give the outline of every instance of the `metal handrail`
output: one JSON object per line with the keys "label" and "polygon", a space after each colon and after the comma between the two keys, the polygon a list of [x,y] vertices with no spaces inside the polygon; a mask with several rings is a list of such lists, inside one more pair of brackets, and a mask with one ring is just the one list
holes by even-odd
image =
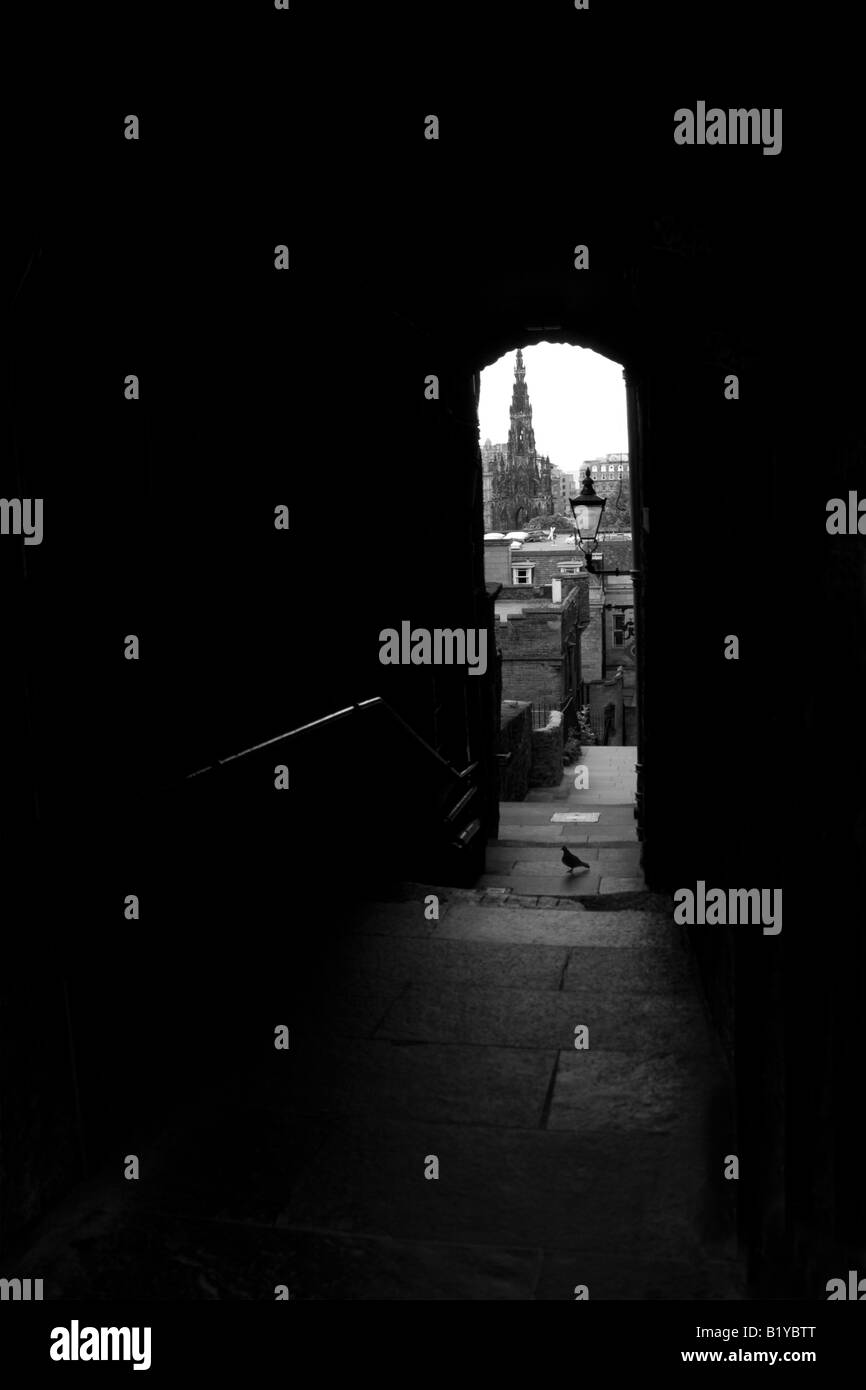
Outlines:
{"label": "metal handrail", "polygon": [[187,775],[187,781],[223,767],[242,758],[278,743],[283,743],[314,731],[319,732],[354,714],[360,713],[379,706],[397,723],[434,759],[453,777],[465,780],[478,766],[477,762],[471,763],[460,772],[445,759],[382,697],[372,697],[341,709],[289,731],[216,761]]}

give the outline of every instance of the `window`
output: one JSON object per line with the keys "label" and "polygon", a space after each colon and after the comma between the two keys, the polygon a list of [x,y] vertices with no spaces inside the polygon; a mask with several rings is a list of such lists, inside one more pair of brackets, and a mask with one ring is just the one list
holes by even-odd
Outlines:
{"label": "window", "polygon": [[531,585],[534,565],[526,565],[522,566],[512,566],[512,581],[514,585]]}
{"label": "window", "polygon": [[623,647],[625,639],[625,616],[623,612],[615,612],[613,615],[613,643],[614,647]]}

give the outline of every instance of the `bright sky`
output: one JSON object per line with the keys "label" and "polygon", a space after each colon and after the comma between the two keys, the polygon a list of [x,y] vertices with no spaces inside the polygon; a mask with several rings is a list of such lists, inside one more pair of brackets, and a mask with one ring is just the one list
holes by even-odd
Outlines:
{"label": "bright sky", "polygon": [[[625,385],[621,365],[588,349],[561,344],[541,343],[523,348],[526,378],[538,453],[549,455],[552,464],[567,472],[575,472],[585,459],[628,451]],[[510,352],[482,371],[479,410],[481,443],[507,441],[516,352]]]}

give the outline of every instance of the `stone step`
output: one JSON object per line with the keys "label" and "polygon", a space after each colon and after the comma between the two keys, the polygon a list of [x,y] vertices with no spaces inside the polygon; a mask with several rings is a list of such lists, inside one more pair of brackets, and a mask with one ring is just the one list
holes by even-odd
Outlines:
{"label": "stone step", "polygon": [[[537,823],[541,824],[551,820],[554,815],[559,816],[573,811],[578,812],[583,808],[572,803],[551,802],[528,804],[524,802],[507,803],[501,802],[499,808],[500,821],[520,821],[529,824]],[[634,807],[617,804],[603,807],[588,807],[588,813],[599,815],[599,823],[616,824],[627,824],[634,821]]]}
{"label": "stone step", "polygon": [[[585,1023],[588,1027],[591,1052],[609,1051],[647,1056],[657,1054],[714,1056],[716,1047],[700,1001],[689,993],[630,995],[627,1010],[622,1008],[622,997],[589,1000],[577,992],[526,991],[430,986],[420,982],[399,993],[381,1013],[375,1036],[413,1042],[566,1050],[573,1050],[575,1025]],[[331,1018],[314,1017],[309,1024],[325,1034],[333,1027]]]}
{"label": "stone step", "polygon": [[447,942],[497,942],[501,943],[559,945],[572,948],[617,947],[633,951],[665,949],[679,956],[682,952],[681,928],[663,914],[643,911],[577,912],[567,909],[523,908],[495,911],[481,904],[456,903],[439,923],[434,940],[424,943],[424,950],[430,951]]}
{"label": "stone step", "polygon": [[[488,872],[510,871],[518,862],[524,870],[530,862],[548,866],[558,866],[561,862],[561,855],[565,842],[559,842],[549,845],[537,843],[522,845],[512,843],[509,836],[501,840],[488,842],[486,863]],[[624,842],[610,846],[596,844],[581,846],[579,857],[592,864],[597,863],[608,872],[620,872],[639,873],[641,848],[639,843]]]}
{"label": "stone step", "polygon": [[[601,877],[597,871],[570,875],[566,872],[556,872],[552,866],[547,873],[521,873],[517,870],[507,874],[492,873],[483,875],[478,882],[478,888],[509,888],[514,893],[520,895],[550,896],[567,898],[588,896],[599,893]],[[541,866],[530,866],[535,869]]]}
{"label": "stone step", "polygon": [[[558,864],[561,859],[561,846],[536,846],[514,847],[506,842],[490,841],[487,850],[487,872],[496,872],[513,868],[518,861],[524,868],[528,863]],[[640,844],[625,843],[621,846],[585,846],[580,853],[580,857],[590,862],[608,866],[608,872],[628,869],[639,873],[640,857]]]}
{"label": "stone step", "polygon": [[[695,1271],[703,1269],[708,1258],[731,1258],[735,1252],[730,1234],[723,1228],[710,1244],[695,1240],[711,1198],[706,1184],[707,1156],[696,1134],[657,1133],[640,1128],[630,1135],[614,1131],[580,1133],[570,1130],[495,1128],[483,1125],[361,1119],[353,1124],[336,1121],[314,1162],[298,1180],[275,1226],[373,1234],[411,1240],[502,1245],[505,1231],[511,1244],[569,1252],[580,1248],[637,1260],[662,1262],[693,1254]],[[423,1182],[424,1158],[435,1153],[447,1181]],[[418,1155],[415,1163],[407,1162],[407,1154]]]}
{"label": "stone step", "polygon": [[576,824],[533,825],[500,823],[500,833],[496,841],[490,842],[501,846],[538,845],[558,845],[561,849],[564,844],[571,846],[590,845],[608,847],[639,845],[636,829],[624,827],[591,826]]}

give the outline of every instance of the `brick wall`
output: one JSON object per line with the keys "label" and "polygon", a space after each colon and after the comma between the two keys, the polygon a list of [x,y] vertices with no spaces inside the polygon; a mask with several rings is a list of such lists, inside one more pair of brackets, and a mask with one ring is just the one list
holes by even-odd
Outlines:
{"label": "brick wall", "polygon": [[500,799],[512,801],[524,799],[530,786],[530,776],[532,761],[532,733],[531,706],[528,702],[514,701],[503,701],[501,708],[501,722],[498,752],[512,754],[510,763],[500,768]]}
{"label": "brick wall", "polygon": [[503,698],[543,703],[555,706],[560,704],[563,678],[561,661],[541,662],[537,659],[524,661],[503,661]]}
{"label": "brick wall", "polygon": [[[502,693],[504,699],[526,700],[559,706],[563,698],[564,666],[563,648],[570,633],[575,630],[588,610],[587,584],[585,579],[574,579],[563,584],[563,602],[559,605],[548,604],[509,615],[507,622],[496,624],[497,646],[502,655]],[[511,588],[500,591],[499,599],[531,600],[531,594],[524,590]]]}

